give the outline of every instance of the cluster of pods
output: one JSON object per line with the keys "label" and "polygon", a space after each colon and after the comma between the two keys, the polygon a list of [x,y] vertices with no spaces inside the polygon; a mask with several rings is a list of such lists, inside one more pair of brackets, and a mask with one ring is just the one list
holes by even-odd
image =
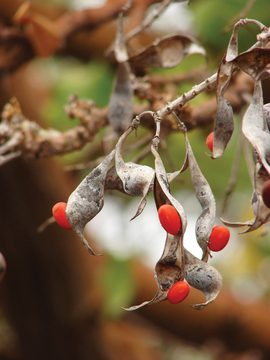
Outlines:
{"label": "cluster of pods", "polygon": [[[133,219],[140,215],[146,205],[148,194],[153,190],[160,223],[167,233],[164,251],[155,268],[155,276],[158,286],[158,291],[153,299],[140,305],[129,308],[126,310],[134,310],[146,304],[154,304],[167,299],[172,303],[177,303],[183,300],[188,294],[190,285],[202,291],[206,297],[206,303],[192,306],[197,309],[202,309],[216,298],[222,285],[222,277],[216,269],[207,263],[210,251],[219,251],[227,244],[230,234],[225,226],[219,225],[214,227],[216,216],[216,203],[209,185],[199,168],[190,145],[184,124],[178,119],[180,128],[184,135],[186,146],[186,154],[184,163],[181,169],[173,173],[167,173],[158,151],[160,122],[156,121],[157,127],[157,132],[151,143],[151,151],[155,160],[155,168],[130,162],[125,163],[122,156],[122,150],[124,142],[128,135],[138,128],[140,121],[138,116],[120,137],[115,147],[111,152],[79,185],[70,196],[67,203],[58,203],[53,208],[53,214],[58,224],[67,229],[74,229],[80,237],[90,253],[96,255],[87,242],[84,236],[84,226],[102,209],[104,198],[104,191],[109,189],[123,192],[128,195],[141,197],[136,213]],[[179,174],[189,168],[196,195],[202,207],[202,212],[196,223],[196,235],[198,243],[203,252],[202,260],[198,259],[185,249],[183,245],[183,240],[187,225],[187,217],[183,207],[177,199],[172,196],[169,183],[175,179]],[[153,113],[153,120],[157,120]],[[114,166],[110,165],[114,159]]]}
{"label": "cluster of pods", "polygon": [[[263,47],[270,39],[269,29],[254,20],[245,19],[236,23],[225,55],[219,67],[217,78],[217,109],[214,130],[207,139],[206,143],[212,154],[212,158],[216,159],[222,156],[234,130],[234,121],[232,107],[224,96],[233,74],[238,68],[254,78],[254,94],[242,120],[242,133],[252,145],[255,170],[251,207],[254,213],[254,219],[243,223],[222,220],[225,226],[221,225],[215,226],[216,216],[216,202],[210,187],[199,167],[193,153],[188,137],[185,125],[180,120],[172,107],[170,112],[176,119],[180,133],[184,138],[186,149],[185,160],[181,170],[167,174],[158,150],[163,117],[160,112],[147,111],[134,118],[130,126],[123,132],[124,122],[118,120],[122,115],[127,118],[128,101],[123,98],[132,92],[123,91],[130,88],[129,61],[123,42],[123,36],[119,30],[115,55],[119,68],[116,85],[113,91],[109,113],[116,132],[122,133],[112,151],[104,159],[79,185],[70,196],[67,203],[56,204],[53,209],[54,218],[63,228],[75,230],[90,253],[96,255],[84,237],[84,227],[103,207],[105,190],[116,190],[133,197],[137,196],[141,197],[134,219],[142,213],[145,207],[149,193],[153,191],[158,215],[161,223],[167,234],[163,253],[155,267],[155,277],[158,287],[157,292],[153,299],[126,309],[130,311],[135,310],[145,305],[154,304],[167,299],[170,303],[177,303],[188,297],[189,285],[201,291],[207,300],[203,303],[190,306],[196,309],[202,309],[215,300],[222,286],[222,276],[208,261],[211,251],[221,251],[229,241],[230,233],[226,226],[236,227],[247,226],[246,232],[255,230],[270,220],[270,104],[263,104],[261,80],[269,76],[270,49]],[[195,229],[196,239],[202,251],[202,258],[198,259],[183,247],[183,241],[187,225],[187,216],[180,202],[171,194],[170,184],[179,174],[189,169],[196,197],[201,206],[202,211],[196,222]],[[156,133],[151,142],[151,150],[155,163],[155,168],[130,162],[126,163],[122,156],[122,150],[125,140],[133,131],[137,131],[141,118],[146,114],[150,114],[156,125]],[[248,51],[238,55],[237,42],[238,28],[251,22],[255,23],[262,30],[257,44]],[[125,107],[119,112],[120,103],[125,103]],[[147,50],[144,55],[140,54],[140,59],[148,55]]]}

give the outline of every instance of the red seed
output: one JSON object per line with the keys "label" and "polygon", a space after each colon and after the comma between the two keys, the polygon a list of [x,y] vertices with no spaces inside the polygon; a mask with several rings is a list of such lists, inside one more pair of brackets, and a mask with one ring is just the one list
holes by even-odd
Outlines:
{"label": "red seed", "polygon": [[212,153],[213,151],[213,146],[214,132],[212,132],[207,136],[206,140],[206,144],[208,148]]}
{"label": "red seed", "polygon": [[179,233],[181,229],[181,221],[179,216],[177,212],[173,206],[171,205],[166,204],[159,207],[158,212],[160,222],[164,229],[169,233],[173,235],[175,235]]}
{"label": "red seed", "polygon": [[52,211],[54,217],[57,223],[62,227],[69,230],[72,230],[72,228],[69,223],[65,213],[65,211],[67,204],[64,202],[59,202],[53,206]]}
{"label": "red seed", "polygon": [[228,242],[230,237],[230,233],[229,229],[222,225],[219,225],[214,227],[210,236],[208,246],[211,251],[213,251],[217,252],[221,250],[226,246]]}
{"label": "red seed", "polygon": [[262,196],[264,204],[269,208],[270,208],[270,180],[267,180],[264,185],[263,187]]}
{"label": "red seed", "polygon": [[183,281],[178,281],[172,286],[168,292],[167,297],[168,301],[173,304],[176,304],[183,301],[188,295],[190,290],[189,284],[187,282]]}

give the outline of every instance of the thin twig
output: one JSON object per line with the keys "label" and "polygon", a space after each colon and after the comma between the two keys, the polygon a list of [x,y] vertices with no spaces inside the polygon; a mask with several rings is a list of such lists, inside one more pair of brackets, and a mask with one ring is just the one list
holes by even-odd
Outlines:
{"label": "thin twig", "polygon": [[[131,162],[138,163],[146,156],[150,153],[151,149],[151,144],[149,144],[131,160],[133,161]],[[152,139],[152,135],[151,133],[151,137]]]}
{"label": "thin twig", "polygon": [[54,217],[50,217],[37,228],[37,232],[40,233],[44,231],[49,225],[55,222],[55,221]]}
{"label": "thin twig", "polygon": [[154,22],[167,7],[171,4],[172,0],[164,0],[156,7],[154,11],[152,11],[150,15],[145,18],[140,25],[129,32],[124,38],[125,42],[127,42],[131,40],[134,37],[147,28]]}

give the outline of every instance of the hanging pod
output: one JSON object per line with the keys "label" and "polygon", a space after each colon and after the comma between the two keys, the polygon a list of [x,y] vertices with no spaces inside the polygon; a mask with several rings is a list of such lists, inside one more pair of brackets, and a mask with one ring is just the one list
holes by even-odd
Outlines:
{"label": "hanging pod", "polygon": [[88,175],[85,178],[78,186],[69,197],[66,209],[66,216],[70,225],[76,232],[82,240],[87,249],[92,255],[96,255],[89,245],[84,236],[84,231],[85,225],[97,215],[103,207],[104,201],[104,187],[107,173],[111,162],[115,154],[115,148],[109,155],[105,157],[103,161]]}

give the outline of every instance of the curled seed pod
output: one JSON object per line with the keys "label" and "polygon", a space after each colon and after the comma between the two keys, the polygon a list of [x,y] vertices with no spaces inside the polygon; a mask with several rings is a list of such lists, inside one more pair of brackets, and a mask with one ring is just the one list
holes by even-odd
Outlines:
{"label": "curled seed pod", "polygon": [[132,120],[133,112],[133,101],[134,93],[131,78],[131,70],[128,62],[118,63],[118,65],[115,82],[114,83],[113,90],[110,97],[108,108],[108,114],[109,122],[114,130],[118,134],[122,134],[130,124]]}
{"label": "curled seed pod", "polygon": [[[105,185],[104,189],[107,190],[115,190],[123,193],[126,194],[126,193],[124,189],[122,180],[121,180],[116,171],[116,170],[115,166],[113,166],[108,170],[107,175],[105,181]],[[179,175],[180,171],[176,171],[173,173],[167,173],[168,182],[170,183],[171,182]],[[150,187],[149,186],[149,191],[153,191],[154,187],[154,183],[155,175],[154,173],[153,176]]]}
{"label": "curled seed pod", "polygon": [[228,45],[226,53],[219,67],[217,81],[216,97],[217,99],[217,108],[215,122],[213,145],[213,158],[218,158],[222,156],[229,141],[232,135],[234,128],[233,111],[231,106],[228,101],[224,98],[224,94],[230,82],[232,74],[236,66],[231,62],[238,54],[237,43],[237,32],[239,25],[235,25],[233,32]]}
{"label": "curled seed pod", "polygon": [[258,155],[262,164],[270,176],[270,134],[265,124],[263,109],[263,97],[261,85],[261,81],[255,81],[254,91],[252,101],[249,106],[243,118],[242,125],[242,131],[245,137],[247,138]]}
{"label": "curled seed pod", "polygon": [[181,248],[182,236],[178,234],[174,236],[167,233],[167,237],[163,253],[160,259],[157,263],[155,269],[155,278],[158,285],[158,289],[156,294],[152,300],[143,302],[142,304],[133,306],[129,308],[123,308],[128,311],[133,311],[138,309],[146,305],[154,304],[158,303],[167,299],[167,295],[171,287],[177,282],[181,280],[181,272],[182,252]]}
{"label": "curled seed pod", "polygon": [[126,48],[124,36],[124,11],[121,11],[118,16],[118,27],[116,36],[115,40],[114,49],[114,55],[118,63],[126,62],[128,59],[128,54]]}
{"label": "curled seed pod", "polygon": [[237,227],[248,226],[248,229],[242,233],[250,232],[257,229],[264,224],[270,221],[270,210],[264,202],[262,196],[263,190],[266,182],[269,181],[269,176],[265,169],[259,160],[256,161],[255,167],[254,184],[254,188],[252,197],[251,201],[251,205],[254,215],[253,219],[246,222],[231,222],[221,219],[223,223],[227,226],[233,227]]}
{"label": "curled seed pod", "polygon": [[220,95],[218,99],[217,111],[216,114],[215,125],[213,145],[213,158],[218,158],[222,156],[233,133],[234,128],[233,111],[231,106],[227,100],[221,95]]}
{"label": "curled seed pod", "polygon": [[209,184],[203,175],[197,163],[195,158],[187,136],[186,130],[184,133],[185,137],[187,152],[188,154],[189,166],[191,178],[196,195],[197,198],[202,208],[202,212],[198,218],[195,225],[197,242],[203,251],[202,259],[207,260],[207,247],[209,240],[214,224],[216,216],[216,204],[215,199]]}
{"label": "curled seed pod", "polygon": [[121,180],[123,184],[123,188],[126,194],[130,196],[143,196],[139,204],[137,211],[135,215],[131,220],[141,214],[147,202],[146,198],[152,188],[153,180],[155,172],[151,167],[137,164],[131,162],[125,163],[122,157],[122,149],[124,142],[127,137],[136,127],[136,121],[134,125],[130,126],[123,134],[119,139],[116,146],[115,161],[115,166],[117,174]]}
{"label": "curled seed pod", "polygon": [[172,35],[174,36],[165,37],[156,41],[140,51],[129,58],[130,63],[135,65],[137,67],[158,67],[169,68],[174,67],[180,63],[186,56],[197,53],[206,56],[205,50],[193,39],[189,37],[181,35]]}
{"label": "curled seed pod", "polygon": [[112,166],[108,171],[106,176],[104,188],[106,190],[116,190],[125,194],[125,192],[122,181],[118,175],[116,171],[116,170],[115,166]]}
{"label": "curled seed pod", "polygon": [[189,285],[203,292],[206,298],[206,302],[201,304],[191,305],[191,307],[198,310],[204,309],[207,305],[215,300],[219,293],[222,286],[222,277],[220,273],[213,267],[207,263],[201,261],[185,250],[185,278]]}
{"label": "curled seed pod", "polygon": [[245,52],[236,57],[232,62],[237,65],[240,69],[248,74],[256,81],[265,79],[269,77],[270,75],[269,65],[270,61],[270,48],[255,48]]}
{"label": "curled seed pod", "polygon": [[82,240],[87,249],[91,254],[96,255],[89,245],[87,241],[84,237],[84,228],[87,223],[96,216],[103,207],[104,199],[104,188],[106,176],[111,162],[115,154],[115,148],[109,155],[105,157],[103,161],[88,175],[84,179],[73,192],[68,199],[66,210],[66,216],[70,225],[76,232]]}
{"label": "curled seed pod", "polygon": [[155,197],[157,208],[164,204],[169,203],[174,207],[179,214],[182,226],[181,229],[181,233],[184,234],[186,230],[187,222],[187,217],[183,207],[171,194],[168,180],[166,172],[164,166],[160,157],[157,151],[157,145],[158,139],[154,138],[152,142],[151,151],[155,158],[155,171],[156,175],[155,182]]}
{"label": "curled seed pod", "polygon": [[131,70],[130,66],[128,62],[128,55],[125,44],[123,24],[124,18],[124,12],[120,11],[118,18],[118,27],[114,47],[114,54],[115,58],[118,63],[118,66],[112,92],[110,98],[108,109],[108,114],[109,122],[112,127],[117,134],[122,134],[130,124],[132,120],[133,114],[133,102],[134,92],[131,77]]}
{"label": "curled seed pod", "polygon": [[[152,300],[143,302],[142,304],[133,306],[124,310],[132,311],[136,310],[146,305],[155,304],[167,299],[167,295],[170,289],[175,283],[184,279],[184,259],[183,238],[187,224],[187,220],[185,212],[181,205],[170,193],[169,185],[167,175],[161,159],[157,151],[158,141],[159,141],[157,137],[152,140],[151,150],[155,158],[155,173],[154,192],[157,208],[167,203],[171,204],[177,212],[181,220],[182,227],[176,235],[167,234],[166,242],[163,253],[155,268],[155,277],[158,287],[157,293]],[[186,168],[187,164],[187,158],[183,167]]]}

